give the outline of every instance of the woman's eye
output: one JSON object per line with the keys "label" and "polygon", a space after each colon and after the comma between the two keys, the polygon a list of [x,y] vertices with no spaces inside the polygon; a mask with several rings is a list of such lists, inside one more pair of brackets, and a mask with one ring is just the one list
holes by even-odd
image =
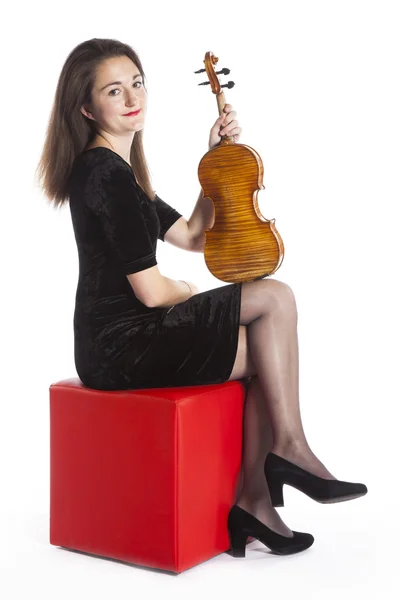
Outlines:
{"label": "woman's eye", "polygon": [[[115,96],[116,95],[112,93],[119,90],[117,89],[119,88],[115,88],[109,92],[109,95]],[[139,84],[140,87],[142,84],[142,82],[140,81],[135,81],[133,85]]]}

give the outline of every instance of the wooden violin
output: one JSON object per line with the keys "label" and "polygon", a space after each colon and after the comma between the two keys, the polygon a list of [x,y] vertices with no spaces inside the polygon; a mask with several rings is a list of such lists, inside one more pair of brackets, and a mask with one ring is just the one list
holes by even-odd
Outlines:
{"label": "wooden violin", "polygon": [[[199,163],[198,176],[204,195],[213,202],[215,218],[212,228],[205,231],[206,237],[204,255],[207,268],[217,278],[227,283],[245,282],[261,279],[276,272],[282,263],[284,255],[284,244],[275,226],[275,219],[269,220],[263,217],[258,206],[258,191],[265,188],[263,181],[264,168],[261,158],[255,150],[247,145],[236,143],[233,137],[223,136],[219,145],[206,153]],[[230,70],[224,69],[217,73],[214,68],[219,59],[211,52],[207,52],[204,60],[205,68],[195,72],[206,72],[209,80],[199,85],[210,84],[212,92],[216,95],[219,115],[222,114],[226,101],[222,87],[233,87],[234,81],[221,86],[218,73],[228,74]]]}

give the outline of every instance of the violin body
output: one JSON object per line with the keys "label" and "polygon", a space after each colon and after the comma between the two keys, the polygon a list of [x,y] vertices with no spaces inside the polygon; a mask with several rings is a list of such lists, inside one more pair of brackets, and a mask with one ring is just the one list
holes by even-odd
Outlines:
{"label": "violin body", "polygon": [[[204,195],[213,202],[215,218],[212,227],[205,231],[205,243],[204,258],[208,269],[217,278],[227,283],[247,282],[263,278],[274,273],[280,266],[284,257],[284,244],[275,226],[275,219],[269,220],[263,217],[258,207],[258,191],[265,188],[263,184],[264,167],[261,158],[255,150],[247,145],[236,143],[233,137],[222,136],[220,144],[206,153],[199,163],[198,176]],[[212,91],[216,96],[219,114],[223,112],[226,102],[222,87],[233,87],[234,81],[221,87],[217,74],[229,72],[228,68],[216,73],[214,67],[219,59],[211,52],[207,52],[204,61],[205,68],[195,73],[206,71]]]}
{"label": "violin body", "polygon": [[263,217],[258,207],[258,190],[264,189],[263,180],[264,171],[261,156],[252,148],[243,144],[223,142],[219,146],[206,153],[199,163],[198,174],[204,196],[210,198],[214,206],[215,218],[213,227],[205,232],[206,238],[204,256],[207,267],[214,276],[223,281],[229,283],[253,281],[271,275],[279,268],[284,256],[284,244],[275,226],[275,219],[268,220]]}

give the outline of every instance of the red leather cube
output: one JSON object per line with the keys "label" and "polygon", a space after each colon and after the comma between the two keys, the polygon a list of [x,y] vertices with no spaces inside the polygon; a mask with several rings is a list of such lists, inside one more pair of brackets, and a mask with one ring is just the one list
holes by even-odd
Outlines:
{"label": "red leather cube", "polygon": [[244,380],[236,380],[212,385],[120,391],[100,391],[85,387],[79,378],[72,378],[50,385],[50,544],[178,573],[228,550],[230,546],[227,525],[228,512],[235,500],[241,472],[243,412],[246,388]]}

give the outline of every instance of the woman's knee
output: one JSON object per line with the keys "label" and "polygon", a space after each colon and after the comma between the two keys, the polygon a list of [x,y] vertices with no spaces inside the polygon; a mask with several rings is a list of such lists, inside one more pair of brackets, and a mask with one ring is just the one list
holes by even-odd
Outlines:
{"label": "woman's knee", "polygon": [[293,291],[291,287],[287,284],[281,281],[273,279],[267,280],[262,280],[265,284],[267,292],[269,299],[270,308],[273,309],[282,309],[282,308],[286,310],[291,308],[296,310],[296,305],[295,296]]}
{"label": "woman's knee", "polygon": [[283,311],[287,314],[297,315],[297,311],[294,293],[291,287],[285,283],[275,279],[263,279],[255,281],[243,283],[242,290],[241,316],[240,321],[242,325],[247,325],[263,314],[275,314]]}

